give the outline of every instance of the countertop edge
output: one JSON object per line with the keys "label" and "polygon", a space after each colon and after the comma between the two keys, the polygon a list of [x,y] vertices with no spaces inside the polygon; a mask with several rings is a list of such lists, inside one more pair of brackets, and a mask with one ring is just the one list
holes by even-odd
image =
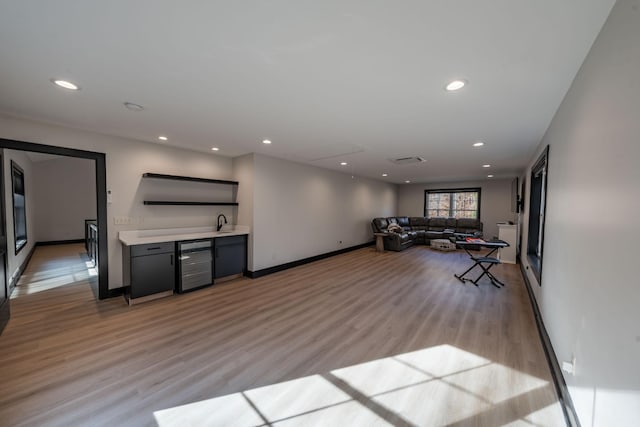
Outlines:
{"label": "countertop edge", "polygon": [[172,234],[143,237],[131,237],[125,238],[119,237],[119,241],[126,246],[130,246],[143,244],[160,243],[166,242],[192,240],[223,237],[243,235],[248,235],[249,231],[237,231],[217,232],[207,232],[183,234]]}

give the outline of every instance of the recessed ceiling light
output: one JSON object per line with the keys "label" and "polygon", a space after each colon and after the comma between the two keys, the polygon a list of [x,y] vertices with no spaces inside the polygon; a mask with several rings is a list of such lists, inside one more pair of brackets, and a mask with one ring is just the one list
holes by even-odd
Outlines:
{"label": "recessed ceiling light", "polygon": [[340,165],[345,166],[349,164],[346,162],[341,162]]}
{"label": "recessed ceiling light", "polygon": [[69,90],[73,90],[75,91],[80,89],[81,88],[77,85],[71,82],[65,80],[57,79],[51,79],[51,80],[54,84],[58,86]]}
{"label": "recessed ceiling light", "polygon": [[405,180],[405,183],[409,183],[412,181],[409,180]]}
{"label": "recessed ceiling light", "polygon": [[495,176],[491,174],[490,174],[486,176],[489,178],[493,178]]}
{"label": "recessed ceiling light", "polygon": [[128,102],[124,102],[124,106],[128,109],[132,111],[137,111],[135,112],[143,111],[144,109],[144,107],[140,105],[134,103]]}
{"label": "recessed ceiling light", "polygon": [[168,139],[168,137],[164,136],[158,136],[158,139],[163,141],[167,141]]}
{"label": "recessed ceiling light", "polygon": [[462,80],[454,80],[452,81],[446,85],[445,90],[450,92],[459,90],[463,88],[466,84],[466,81]]}
{"label": "recessed ceiling light", "polygon": [[477,142],[472,145],[475,147],[480,147],[484,145],[484,142],[480,141]]}
{"label": "recessed ceiling light", "polygon": [[217,147],[212,147],[211,150],[214,151],[219,151],[219,148]]}
{"label": "recessed ceiling light", "polygon": [[387,173],[383,173],[382,175],[383,177],[387,177],[389,175]]}
{"label": "recessed ceiling light", "polygon": [[267,145],[272,143],[270,140],[266,139],[262,141],[264,143],[262,144],[267,144]]}
{"label": "recessed ceiling light", "polygon": [[488,168],[492,166],[489,164],[485,164],[481,166],[484,168]]}

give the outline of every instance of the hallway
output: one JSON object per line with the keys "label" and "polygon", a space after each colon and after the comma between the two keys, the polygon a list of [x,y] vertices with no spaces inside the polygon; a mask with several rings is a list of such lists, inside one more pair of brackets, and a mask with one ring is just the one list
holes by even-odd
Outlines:
{"label": "hallway", "polygon": [[11,299],[63,286],[86,283],[90,286],[94,294],[97,295],[97,272],[92,263],[87,256],[83,242],[70,244],[37,246],[31,259],[11,295]]}

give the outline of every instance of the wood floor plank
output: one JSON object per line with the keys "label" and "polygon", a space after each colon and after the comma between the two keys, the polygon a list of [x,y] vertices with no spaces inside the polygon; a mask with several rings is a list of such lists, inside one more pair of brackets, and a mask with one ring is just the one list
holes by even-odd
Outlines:
{"label": "wood floor plank", "polygon": [[[198,402],[204,408],[217,406],[216,399],[238,393],[250,420],[263,417],[259,409],[293,408],[313,402],[258,402],[253,409],[242,396],[261,394],[253,390],[278,390],[302,380],[338,390],[350,401],[284,419],[268,419],[274,425],[314,423],[323,420],[365,420],[383,425],[496,425],[507,424],[564,425],[518,266],[498,265],[492,271],[508,285],[500,290],[483,280],[478,287],[462,283],[453,276],[471,265],[465,252],[437,252],[421,245],[399,252],[376,252],[374,248],[365,248],[253,280],[244,278],[189,293],[128,307],[121,297],[97,303],[88,278],[82,273],[82,247],[68,248],[59,262],[46,261],[56,255],[53,247],[35,255],[27,270],[36,284],[27,284],[11,302],[12,317],[0,339],[0,426],[157,425],[154,413]],[[406,359],[416,361],[434,372],[410,365],[402,369],[426,380],[394,389],[387,383],[394,376],[377,370],[367,374],[381,393],[376,394],[335,376],[334,372],[360,372],[374,362],[391,368]],[[179,413],[176,420],[200,415],[214,426],[216,417],[196,409],[190,413]],[[51,287],[62,276],[71,277],[73,283],[59,287]],[[319,394],[307,389],[298,399]],[[370,411],[365,417],[348,411]]]}

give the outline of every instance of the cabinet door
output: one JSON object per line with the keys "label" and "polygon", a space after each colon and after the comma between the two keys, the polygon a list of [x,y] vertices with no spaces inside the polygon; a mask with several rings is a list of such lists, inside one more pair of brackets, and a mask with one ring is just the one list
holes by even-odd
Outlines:
{"label": "cabinet door", "polygon": [[246,236],[230,236],[232,237],[215,238],[215,269],[214,267],[215,278],[219,278],[242,273],[246,267]]}
{"label": "cabinet door", "polygon": [[173,290],[175,286],[175,278],[174,253],[163,253],[151,255],[134,257],[131,258],[131,297],[136,298],[161,292]]}

